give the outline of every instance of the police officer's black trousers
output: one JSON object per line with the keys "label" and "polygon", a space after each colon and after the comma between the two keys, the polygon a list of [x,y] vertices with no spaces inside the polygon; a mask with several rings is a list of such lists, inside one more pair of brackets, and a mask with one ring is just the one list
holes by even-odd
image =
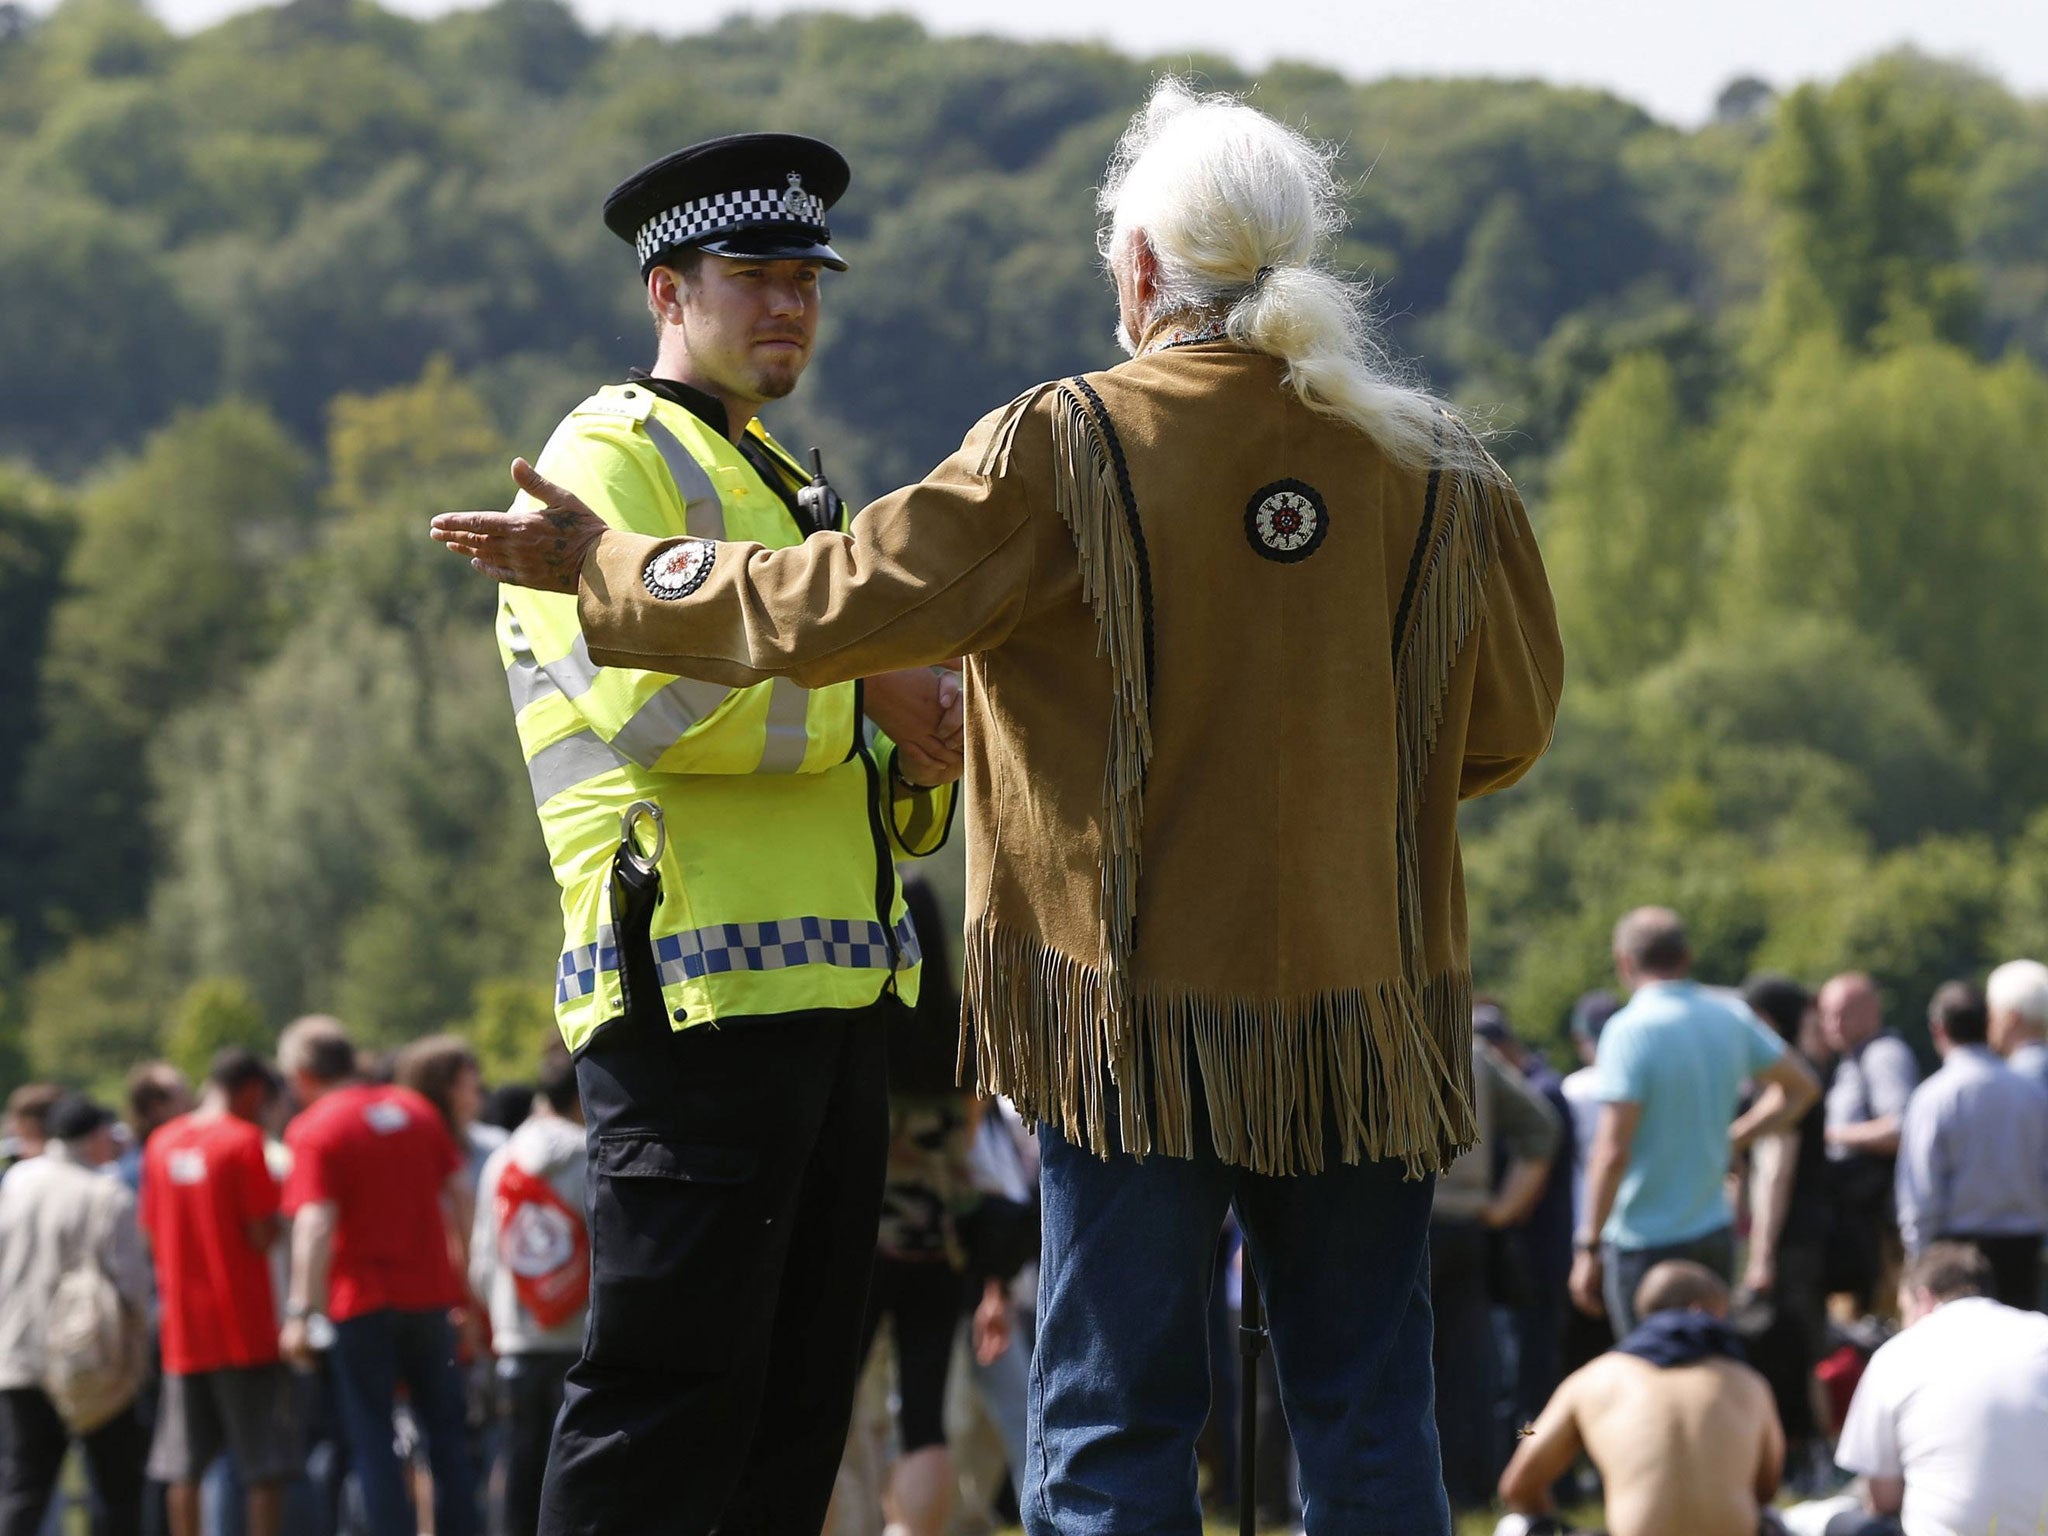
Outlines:
{"label": "police officer's black trousers", "polygon": [[813,1536],[821,1528],[850,1421],[887,1149],[886,1033],[893,1000],[864,1010],[797,1014],[670,1032],[662,1020],[625,1019],[603,1028],[578,1060],[578,1076],[590,1137],[589,1211],[593,1256],[589,1331],[583,1356],[569,1371],[542,1494],[540,1536]]}

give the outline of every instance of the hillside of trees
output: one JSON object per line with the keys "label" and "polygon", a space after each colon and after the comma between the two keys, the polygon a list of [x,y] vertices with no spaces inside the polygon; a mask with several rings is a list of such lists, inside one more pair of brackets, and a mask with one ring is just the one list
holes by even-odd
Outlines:
{"label": "hillside of trees", "polygon": [[[1098,48],[930,37],[909,21],[818,14],[673,38],[588,32],[559,0],[512,0],[419,23],[360,0],[298,0],[177,36],[137,0],[65,0],[44,16],[0,5],[0,719],[0,1090],[31,1072],[102,1084],[148,1053],[191,1063],[312,1007],[340,1013],[373,1043],[457,1024],[500,1066],[523,1067],[546,1026],[557,917],[488,626],[492,592],[423,537],[432,510],[503,503],[507,459],[534,450],[567,407],[653,350],[630,258],[596,216],[619,175],[696,137],[768,125],[815,133],[844,147],[857,173],[833,229],[854,270],[830,284],[823,350],[798,394],[770,415],[785,440],[816,445],[855,498],[922,474],[981,412],[1037,379],[1113,361],[1113,300],[1094,253],[1092,190],[1112,141],[1161,65]],[[1478,980],[1540,1036],[1607,970],[1606,930],[1624,905],[1666,899],[1692,916],[1710,977],[1868,966],[1910,1029],[1936,982],[2048,944],[2048,108],[1963,67],[1904,52],[1785,95],[1733,81],[1710,125],[1682,132],[1609,95],[1532,83],[1346,78],[1302,64],[1247,76],[1223,60],[1196,61],[1202,77],[1346,147],[1353,223],[1336,256],[1378,283],[1396,350],[1496,432],[1545,540],[1570,646],[1572,680],[1554,752],[1519,790],[1466,812]]]}

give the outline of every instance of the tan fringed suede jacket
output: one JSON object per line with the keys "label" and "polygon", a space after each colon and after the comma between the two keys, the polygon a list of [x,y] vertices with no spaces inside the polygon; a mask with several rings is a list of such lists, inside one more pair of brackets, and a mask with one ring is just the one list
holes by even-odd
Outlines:
{"label": "tan fringed suede jacket", "polygon": [[1301,405],[1277,361],[1221,341],[1171,347],[1101,373],[1041,386],[984,420],[929,478],[866,507],[848,535],[820,534],[789,550],[606,533],[582,570],[581,619],[593,660],[742,685],[784,675],[811,686],[967,655],[967,896],[964,1012],[980,1083],[1098,1152],[1193,1154],[1198,1113],[1224,1160],[1270,1174],[1318,1171],[1326,1159],[1401,1158],[1412,1172],[1441,1169],[1472,1139],[1470,983],[1457,803],[1514,782],[1548,745],[1561,682],[1562,651],[1543,567],[1521,504],[1505,480],[1399,470],[1360,432]]}

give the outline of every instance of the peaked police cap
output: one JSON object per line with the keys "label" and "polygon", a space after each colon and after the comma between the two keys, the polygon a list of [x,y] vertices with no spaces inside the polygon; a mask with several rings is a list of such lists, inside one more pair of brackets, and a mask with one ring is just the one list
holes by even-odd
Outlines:
{"label": "peaked police cap", "polygon": [[851,170],[841,153],[819,140],[792,134],[750,133],[707,140],[654,161],[619,184],[604,201],[606,226],[636,249],[642,275],[676,251],[695,247],[719,255],[777,260],[814,260],[840,271],[848,265],[831,246],[825,213],[846,191]]}

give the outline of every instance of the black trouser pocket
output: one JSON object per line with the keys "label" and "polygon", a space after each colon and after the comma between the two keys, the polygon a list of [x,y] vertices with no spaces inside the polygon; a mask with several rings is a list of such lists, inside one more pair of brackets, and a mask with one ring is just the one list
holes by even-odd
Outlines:
{"label": "black trouser pocket", "polygon": [[771,1229],[753,1184],[757,1156],[752,1148],[686,1144],[646,1131],[602,1132],[594,1138],[590,1171],[593,1267],[586,1359],[612,1369],[717,1372],[731,1361],[734,1340],[749,1331],[745,1315],[759,1302],[759,1255]]}

